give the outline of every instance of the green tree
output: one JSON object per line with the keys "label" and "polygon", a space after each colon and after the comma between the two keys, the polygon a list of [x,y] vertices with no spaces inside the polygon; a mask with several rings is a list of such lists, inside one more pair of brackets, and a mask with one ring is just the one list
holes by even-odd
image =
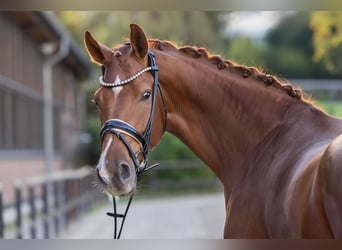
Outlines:
{"label": "green tree", "polygon": [[312,40],[313,38],[313,33],[309,25],[310,16],[310,12],[297,12],[280,20],[278,24],[268,31],[262,41],[256,41],[248,37],[239,36],[231,38],[225,50],[225,55],[230,59],[239,63],[250,66],[255,66],[263,69],[268,73],[277,75],[281,77],[290,78],[330,78],[334,76],[325,68],[322,62],[313,61],[314,48]]}
{"label": "green tree", "polygon": [[314,59],[316,61],[322,61],[330,72],[340,76],[342,75],[342,34],[342,12],[320,11],[318,12],[312,12],[310,18],[310,26],[313,31]]}
{"label": "green tree", "polygon": [[313,56],[314,52],[312,38],[313,40],[313,33],[309,25],[310,17],[310,12],[298,12],[282,19],[278,25],[268,32],[265,39],[269,47],[267,53],[265,53],[265,58],[268,69],[272,72],[276,72],[282,76],[289,78],[328,78],[332,76],[326,69],[322,63],[313,61]]}
{"label": "green tree", "polygon": [[83,45],[84,32],[88,30],[94,34],[96,38],[106,45],[110,45],[122,42],[124,38],[128,37],[129,33],[129,23],[136,23],[142,26],[150,38],[159,38],[163,40],[169,40],[176,41],[181,44],[204,46],[214,50],[218,45],[222,45],[224,40],[223,33],[224,24],[221,18],[222,13],[218,12],[184,11],[137,11],[125,12],[121,11],[117,12],[94,12],[72,11],[63,11],[57,13],[58,16],[80,44]]}
{"label": "green tree", "polygon": [[227,54],[229,59],[237,62],[244,65],[253,66],[260,68],[264,68],[266,65],[266,61],[264,57],[265,44],[256,44],[252,39],[248,37],[239,36],[234,38],[229,42],[229,46],[226,53]]}

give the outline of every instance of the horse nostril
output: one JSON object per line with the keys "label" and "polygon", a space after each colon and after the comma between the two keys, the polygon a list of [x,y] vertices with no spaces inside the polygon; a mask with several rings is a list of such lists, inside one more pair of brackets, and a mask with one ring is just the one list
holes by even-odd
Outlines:
{"label": "horse nostril", "polygon": [[132,177],[132,176],[129,164],[126,162],[121,162],[118,167],[119,169],[118,174],[120,179],[123,184],[127,183]]}

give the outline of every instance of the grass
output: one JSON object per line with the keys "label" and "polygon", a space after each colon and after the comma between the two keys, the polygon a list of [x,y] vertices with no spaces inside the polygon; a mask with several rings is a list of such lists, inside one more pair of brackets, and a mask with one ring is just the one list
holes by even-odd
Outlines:
{"label": "grass", "polygon": [[342,101],[330,100],[318,100],[316,104],[328,113],[333,116],[342,118]]}

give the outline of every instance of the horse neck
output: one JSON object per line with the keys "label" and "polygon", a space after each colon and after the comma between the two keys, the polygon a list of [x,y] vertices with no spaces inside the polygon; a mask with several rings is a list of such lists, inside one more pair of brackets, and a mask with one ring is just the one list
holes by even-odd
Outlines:
{"label": "horse neck", "polygon": [[236,73],[230,72],[226,69],[220,70],[213,64],[202,59],[194,59],[189,56],[179,55],[169,56],[162,52],[156,53],[160,71],[160,82],[164,91],[168,110],[167,117],[167,130],[179,138],[193,150],[195,154],[207,164],[224,183],[231,183],[238,172],[245,156],[251,150],[275,127],[280,123],[282,116],[293,98],[280,91],[273,90],[274,93],[260,83],[245,79]]}

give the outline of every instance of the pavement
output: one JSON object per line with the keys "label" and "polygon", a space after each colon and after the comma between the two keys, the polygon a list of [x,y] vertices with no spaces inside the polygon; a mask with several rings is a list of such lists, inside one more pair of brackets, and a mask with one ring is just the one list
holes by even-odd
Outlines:
{"label": "pavement", "polygon": [[[121,237],[123,239],[222,239],[225,219],[225,210],[223,193],[214,193],[216,194],[194,195],[190,195],[177,197],[157,198],[142,198],[134,200],[128,213]],[[70,225],[67,230],[62,233],[58,238],[65,239],[113,239],[113,218],[106,215],[106,212],[113,211],[112,204],[109,200],[107,204],[88,214],[78,221]],[[118,202],[118,212],[124,211],[127,200],[125,199]]]}

